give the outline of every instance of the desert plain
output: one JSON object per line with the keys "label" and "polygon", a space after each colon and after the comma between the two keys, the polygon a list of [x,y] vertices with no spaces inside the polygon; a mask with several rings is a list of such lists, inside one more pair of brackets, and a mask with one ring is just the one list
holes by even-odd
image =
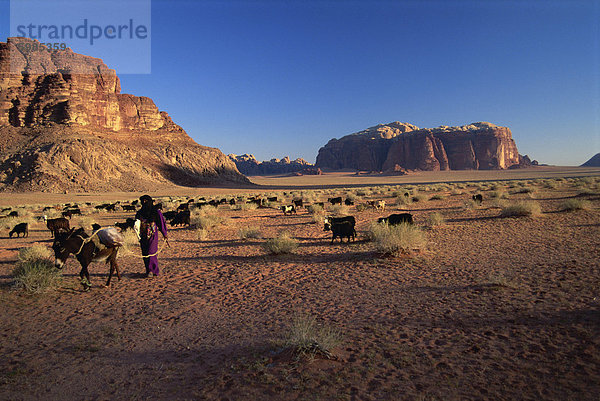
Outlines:
{"label": "desert plain", "polygon": [[[159,277],[145,279],[143,264],[135,245],[118,257],[122,278],[104,288],[108,267],[100,263],[91,265],[92,290],[84,292],[79,282],[79,263],[71,257],[58,284],[44,293],[30,294],[16,286],[13,271],[20,248],[53,244],[41,217],[43,207],[53,205],[57,214],[66,202],[79,204],[84,216],[73,216],[70,225],[98,223],[105,227],[133,216],[133,212],[96,212],[92,205],[107,201],[132,201],[139,193],[82,194],[0,194],[0,205],[24,210],[31,222],[29,237],[8,239],[8,226],[19,221],[0,222],[0,398],[6,400],[596,400],[600,397],[600,177],[599,169],[538,169],[526,171],[474,172],[423,173],[417,177],[355,177],[345,174],[316,177],[283,177],[253,178],[260,188],[162,188],[151,194],[171,210],[190,197],[212,199],[275,195],[279,200],[261,208],[225,205],[206,211],[191,211],[213,223],[202,228],[169,226],[170,248],[161,244]],[[422,249],[391,257],[376,250],[368,235],[371,224],[381,217],[409,211],[426,241]],[[322,217],[332,213],[356,216],[356,241],[330,244],[331,234],[323,231]],[[324,210],[301,208],[286,217],[277,207],[300,197],[309,205],[338,196],[353,198],[354,205]],[[284,230],[299,246],[290,254],[271,255],[263,245]],[[293,336],[302,327],[316,335],[315,346],[302,354],[294,347]],[[532,216],[502,216],[505,209],[518,201],[538,205],[541,212]],[[385,200],[385,211],[364,206],[369,200]],[[330,334],[332,345],[318,344],[325,332]],[[474,193],[484,196],[481,204],[472,201]]]}

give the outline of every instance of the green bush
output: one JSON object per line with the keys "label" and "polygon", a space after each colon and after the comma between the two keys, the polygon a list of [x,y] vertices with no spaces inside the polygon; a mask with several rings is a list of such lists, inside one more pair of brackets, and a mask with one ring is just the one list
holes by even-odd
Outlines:
{"label": "green bush", "polygon": [[289,233],[283,232],[285,233],[280,233],[277,237],[269,239],[263,244],[263,248],[268,252],[272,254],[286,254],[293,253],[298,247],[298,241],[291,237]]}
{"label": "green bush", "polygon": [[374,223],[369,230],[368,235],[374,245],[376,251],[383,254],[397,256],[404,254],[409,254],[416,250],[421,250],[425,248],[427,243],[424,233],[416,226],[409,224],[402,224],[391,226],[384,224]]}
{"label": "green bush", "polygon": [[62,278],[60,271],[55,268],[50,258],[53,253],[47,248],[39,245],[29,248],[25,248],[20,250],[15,268],[13,270],[13,274],[16,288],[24,289],[26,292],[39,294],[51,290],[56,289]]}
{"label": "green bush", "polygon": [[541,208],[539,204],[535,202],[518,202],[511,204],[507,205],[502,208],[501,215],[503,217],[520,217],[529,216],[533,217],[541,214]]}

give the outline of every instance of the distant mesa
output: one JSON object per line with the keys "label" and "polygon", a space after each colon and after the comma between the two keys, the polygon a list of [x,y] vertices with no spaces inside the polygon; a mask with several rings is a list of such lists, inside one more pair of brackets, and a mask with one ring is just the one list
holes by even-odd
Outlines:
{"label": "distant mesa", "polygon": [[242,174],[250,176],[259,175],[285,174],[299,172],[313,167],[313,165],[301,158],[298,158],[292,161],[288,156],[281,159],[276,158],[266,161],[258,162],[254,155],[250,154],[237,155],[233,154],[228,154],[229,158],[234,162],[238,169]]}
{"label": "distant mesa", "polygon": [[[174,184],[188,186],[196,186],[221,183],[249,183],[248,179],[239,173],[234,163],[218,149],[202,146],[193,141],[180,126],[174,123],[166,112],[159,111],[152,99],[121,93],[120,81],[114,70],[110,69],[99,59],[74,53],[71,49],[54,51],[41,48],[37,41],[23,38],[9,38],[6,43],[0,43],[0,191],[103,191],[114,190],[131,191],[151,190],[160,185]],[[23,51],[32,44],[38,44],[35,51]]]}
{"label": "distant mesa", "polygon": [[581,167],[600,167],[600,153],[598,153],[596,154],[586,162],[581,165]]}
{"label": "distant mesa", "polygon": [[289,176],[296,176],[315,175],[322,175],[323,173],[321,169],[320,168],[316,168],[312,167],[314,168],[306,168],[302,170],[294,172],[295,173],[290,173]]}
{"label": "distant mesa", "polygon": [[497,126],[487,122],[480,122],[458,127],[441,126],[436,128],[422,129],[414,125],[400,122],[394,122],[387,124],[381,124],[341,138],[331,140],[319,150],[315,166],[319,168],[335,170],[352,169],[360,171],[383,172],[387,174],[404,174],[412,170],[426,170],[430,171],[449,170],[480,170],[503,169],[536,165],[527,157],[520,156],[509,128]]}

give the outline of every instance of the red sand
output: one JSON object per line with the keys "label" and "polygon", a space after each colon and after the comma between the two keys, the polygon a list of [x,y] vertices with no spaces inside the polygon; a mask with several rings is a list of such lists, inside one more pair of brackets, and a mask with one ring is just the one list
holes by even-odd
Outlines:
{"label": "red sand", "polygon": [[[12,270],[18,248],[36,243],[51,244],[43,224],[36,225],[27,239],[0,239],[0,351],[0,400],[218,399],[353,400],[599,400],[600,385],[600,196],[582,197],[592,202],[591,210],[564,212],[559,207],[566,198],[576,195],[577,189],[566,185],[556,189],[539,189],[535,194],[544,214],[535,218],[502,218],[486,191],[482,208],[463,209],[475,188],[467,188],[461,196],[444,192],[445,199],[414,203],[406,207],[414,214],[416,224],[424,229],[429,242],[428,251],[412,258],[381,257],[363,237],[369,223],[400,208],[395,206],[383,213],[372,210],[356,212],[359,241],[329,246],[329,237],[303,208],[297,216],[284,216],[274,208],[237,212],[224,207],[218,212],[229,219],[229,224],[211,229],[206,240],[197,241],[195,231],[181,227],[170,230],[171,246],[160,253],[161,277],[144,279],[141,259],[126,255],[119,258],[124,277],[109,288],[102,287],[109,269],[101,263],[91,266],[93,290],[83,293],[78,282],[79,264],[70,258],[59,290],[35,297],[12,289]],[[338,360],[296,361],[292,358],[279,358],[277,341],[285,336],[296,314],[314,315],[319,323],[342,330],[342,346],[333,351]],[[258,226],[265,238],[286,230],[301,242],[295,255],[268,256],[261,246],[265,239],[239,240],[240,227]],[[447,223],[428,229],[426,220],[431,212],[443,213]],[[92,215],[104,224],[129,216],[119,213]],[[385,194],[367,197],[394,201]],[[525,198],[526,194],[516,194],[510,200]]]}

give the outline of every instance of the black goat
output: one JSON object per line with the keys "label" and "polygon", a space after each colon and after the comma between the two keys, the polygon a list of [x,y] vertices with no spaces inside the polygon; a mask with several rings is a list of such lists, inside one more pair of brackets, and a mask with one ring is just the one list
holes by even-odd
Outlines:
{"label": "black goat", "polygon": [[12,235],[16,233],[17,237],[17,239],[22,232],[23,236],[24,237],[28,237],[28,223],[20,223],[16,225],[15,225],[13,229],[9,232],[9,238],[12,238]]}
{"label": "black goat", "polygon": [[399,214],[392,214],[387,217],[381,218],[378,219],[378,223],[386,223],[389,225],[395,225],[403,223],[409,224],[413,224],[413,218],[412,214],[408,213],[401,213]]}

